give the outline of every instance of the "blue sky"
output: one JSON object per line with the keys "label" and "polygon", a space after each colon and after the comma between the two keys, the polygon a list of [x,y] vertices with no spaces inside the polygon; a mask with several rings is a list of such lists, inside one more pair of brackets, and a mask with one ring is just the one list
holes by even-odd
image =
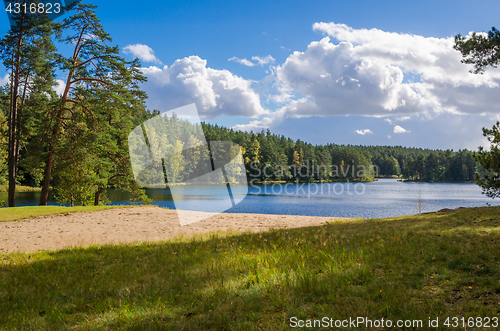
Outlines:
{"label": "blue sky", "polygon": [[[126,59],[140,57],[149,80],[143,87],[149,95],[148,106],[165,111],[194,102],[202,118],[210,122],[247,130],[258,130],[269,127],[273,132],[316,144],[398,145],[445,149],[476,148],[487,143],[482,136],[481,127],[490,126],[500,117],[500,72],[495,68],[479,78],[467,73],[468,68],[460,63],[459,53],[451,49],[451,38],[458,33],[466,34],[470,31],[487,31],[498,23],[500,10],[494,1],[395,1],[178,1],[152,1],[141,3],[134,1],[93,1],[98,7],[97,14]],[[4,34],[9,27],[6,13],[0,27]]]}

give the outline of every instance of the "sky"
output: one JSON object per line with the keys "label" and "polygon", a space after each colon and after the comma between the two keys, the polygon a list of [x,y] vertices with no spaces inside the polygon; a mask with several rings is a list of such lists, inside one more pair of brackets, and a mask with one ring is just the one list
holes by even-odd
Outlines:
{"label": "sky", "polygon": [[[269,128],[272,132],[315,144],[389,145],[441,149],[463,149],[476,150],[478,146],[489,146],[480,129],[492,126],[500,117],[500,69],[489,69],[482,76],[469,73],[470,67],[461,63],[460,53],[452,49],[455,34],[467,35],[471,31],[489,31],[498,21],[500,9],[495,1],[271,1],[153,1],[145,2],[92,0],[98,17],[125,59],[140,58],[148,82],[142,86],[148,95],[147,108],[166,111],[195,102],[202,120],[237,129],[258,131]],[[9,27],[6,13],[0,23],[0,30],[4,35]]]}

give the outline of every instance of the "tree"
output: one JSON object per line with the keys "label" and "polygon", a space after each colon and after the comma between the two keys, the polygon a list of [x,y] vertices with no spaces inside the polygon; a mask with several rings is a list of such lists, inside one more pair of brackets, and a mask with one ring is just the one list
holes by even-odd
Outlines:
{"label": "tree", "polygon": [[[143,109],[130,107],[126,104],[108,103],[109,98],[103,98],[96,94],[95,98],[89,95],[82,104],[73,106],[62,129],[62,133],[59,144],[58,161],[54,168],[54,186],[58,202],[82,205],[92,204],[97,205],[106,200],[106,189],[111,186],[115,188],[131,191],[135,197],[140,197],[141,193],[136,185],[131,171],[128,150],[128,133],[139,124]],[[86,112],[91,112],[95,117],[89,119]]]}
{"label": "tree", "polygon": [[413,167],[414,171],[418,176],[418,180],[423,180],[423,176],[425,169],[425,157],[421,152],[414,161],[413,163]]}
{"label": "tree", "polygon": [[[500,31],[493,27],[486,36],[483,34],[472,33],[470,38],[464,37],[459,34],[455,38],[455,43],[454,48],[462,53],[463,58],[462,63],[474,64],[475,70],[471,72],[476,74],[484,72],[486,68],[490,66],[496,68],[500,60]],[[495,125],[491,129],[483,128],[483,135],[487,138],[490,143],[490,152],[486,152],[481,146],[478,152],[474,154],[475,160],[491,173],[483,176],[476,175],[476,183],[483,188],[483,193],[492,198],[500,197],[500,181],[499,177],[500,165],[500,152],[499,148],[500,138],[500,122],[497,121]]]}
{"label": "tree", "polygon": [[463,58],[462,63],[473,64],[475,69],[472,72],[476,74],[481,73],[489,66],[496,68],[500,60],[500,31],[492,27],[491,31],[489,31],[485,37],[485,33],[479,33],[473,32],[471,36],[461,36],[459,33],[455,38],[455,43],[454,48],[462,53]]}
{"label": "tree", "polygon": [[425,170],[424,179],[427,181],[435,181],[437,177],[436,173],[438,168],[438,160],[437,156],[435,152],[432,152],[426,157],[425,162]]}
{"label": "tree", "polygon": [[5,116],[4,109],[8,107],[4,102],[9,97],[4,92],[3,88],[0,88],[0,101],[1,105],[0,114],[0,185],[5,183],[7,181],[8,169],[8,151],[7,147],[8,141],[7,137],[8,129],[7,120]]}
{"label": "tree", "polygon": [[[95,122],[103,119],[113,122],[116,118],[116,112],[125,108],[133,108],[143,103],[145,95],[138,87],[138,83],[146,80],[138,68],[138,61],[127,62],[118,55],[119,51],[118,47],[111,47],[107,44],[112,40],[104,30],[94,11],[96,6],[77,3],[74,8],[76,12],[73,16],[56,25],[58,40],[74,47],[70,57],[58,56],[61,69],[66,75],[65,87],[59,104],[51,115],[52,128],[48,140],[49,144],[45,164],[45,169],[41,195],[40,205],[46,205],[56,155],[60,149],[61,136],[66,132],[64,127],[71,127],[75,122],[69,124],[75,117],[84,123]],[[96,115],[94,105],[104,102],[106,100],[104,105],[99,105],[108,113]],[[73,109],[78,109],[80,117],[74,114]]]}
{"label": "tree", "polygon": [[30,15],[21,11],[14,15],[14,23],[8,33],[0,42],[0,55],[6,68],[10,73],[9,91],[8,124],[8,168],[9,192],[8,203],[10,207],[15,207],[15,190],[18,174],[19,149],[22,142],[24,126],[23,121],[26,117],[26,102],[28,98],[40,97],[45,98],[54,94],[52,88],[55,84],[54,74],[51,57],[55,49],[50,38],[52,31],[47,15]]}
{"label": "tree", "polygon": [[412,156],[408,156],[408,157],[406,160],[403,170],[403,176],[404,178],[413,179],[414,175],[415,177],[414,164],[415,164],[414,160]]}
{"label": "tree", "polygon": [[181,140],[177,140],[174,146],[173,146],[171,154],[169,155],[168,162],[165,166],[166,166],[168,175],[168,180],[170,184],[181,183],[183,178],[184,162],[184,157],[182,154],[184,144]]}
{"label": "tree", "polygon": [[258,140],[255,139],[251,144],[247,152],[250,157],[250,161],[256,163],[260,162],[260,161],[262,157],[260,153],[260,148],[261,146]]}
{"label": "tree", "polygon": [[476,183],[483,188],[483,193],[492,198],[500,197],[500,179],[499,175],[500,169],[500,122],[496,122],[496,124],[490,129],[483,128],[483,134],[491,144],[489,153],[482,148],[484,147],[479,147],[479,151],[474,154],[474,158],[486,169],[491,173],[483,176],[476,176]]}
{"label": "tree", "polygon": [[394,175],[399,176],[401,172],[401,171],[398,160],[392,156],[389,159],[389,160],[391,175]]}

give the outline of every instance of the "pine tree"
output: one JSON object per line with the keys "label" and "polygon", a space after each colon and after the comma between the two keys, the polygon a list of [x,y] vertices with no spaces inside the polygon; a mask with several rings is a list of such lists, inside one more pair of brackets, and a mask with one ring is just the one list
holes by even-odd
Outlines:
{"label": "pine tree", "polygon": [[0,42],[0,55],[7,70],[10,71],[8,125],[8,169],[9,191],[8,203],[10,207],[15,207],[15,190],[18,177],[19,152],[24,136],[26,119],[30,119],[27,115],[27,100],[30,99],[32,104],[40,103],[40,100],[33,101],[37,97],[44,99],[54,94],[52,88],[55,84],[55,80],[51,60],[53,53],[55,49],[50,38],[52,31],[48,18],[44,15],[29,15],[21,11],[18,15],[14,14],[15,23]]}
{"label": "pine tree", "polygon": [[[105,119],[111,123],[117,120],[116,113],[125,108],[131,109],[143,106],[145,95],[138,87],[139,82],[145,81],[144,77],[138,69],[139,65],[138,61],[126,62],[118,55],[119,51],[118,47],[111,47],[107,44],[112,40],[103,28],[94,12],[95,6],[78,3],[75,7],[76,14],[56,26],[59,41],[74,46],[72,54],[67,57],[59,56],[60,67],[65,73],[67,77],[64,91],[59,104],[51,119],[53,124],[50,135],[40,202],[40,205],[46,205],[56,155],[61,149],[60,142],[66,126],[71,127],[70,121],[81,117],[84,123]],[[94,112],[95,105],[102,108],[106,113],[99,116]],[[75,115],[72,109],[77,109],[79,113]],[[70,114],[70,120],[66,120],[66,114]],[[104,184],[99,191],[104,190]]]}

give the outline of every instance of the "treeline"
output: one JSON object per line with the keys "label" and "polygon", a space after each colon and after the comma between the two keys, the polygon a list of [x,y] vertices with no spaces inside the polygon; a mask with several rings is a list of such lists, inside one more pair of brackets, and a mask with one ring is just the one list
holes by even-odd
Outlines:
{"label": "treeline", "polygon": [[[482,174],[486,171],[474,160],[473,152],[466,150],[455,151],[451,150],[435,150],[416,148],[381,146],[362,146],[329,144],[323,145],[315,145],[299,140],[294,141],[281,135],[273,134],[270,130],[258,132],[243,132],[203,122],[203,128],[208,141],[226,140],[239,144],[242,148],[249,179],[257,178],[261,180],[302,180],[309,181],[334,179],[345,180],[371,180],[375,177],[399,177],[409,180],[439,182],[463,182],[474,181],[475,174]],[[293,170],[302,167],[302,173],[294,175]],[[280,171],[287,168],[292,171]]]}
{"label": "treeline", "polygon": [[[167,183],[171,189],[177,184],[183,186],[189,184],[225,184],[227,180],[232,183],[243,183],[247,181],[245,169],[241,162],[241,148],[236,144],[230,142],[212,141],[207,145],[202,127],[199,123],[191,123],[185,120],[180,120],[175,113],[171,116],[165,114],[152,118],[134,129],[130,134],[128,138],[129,154],[136,181],[143,187],[154,188],[165,188]],[[213,165],[218,170],[213,172]]]}

